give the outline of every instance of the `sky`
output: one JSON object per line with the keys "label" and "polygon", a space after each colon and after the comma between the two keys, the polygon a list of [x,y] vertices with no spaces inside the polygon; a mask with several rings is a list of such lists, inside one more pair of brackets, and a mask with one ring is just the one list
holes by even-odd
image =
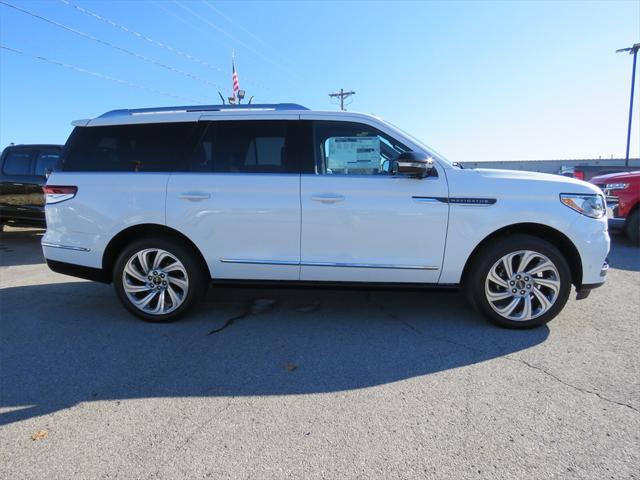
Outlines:
{"label": "sky", "polygon": [[[315,2],[311,1],[119,0],[0,0],[0,45],[22,52],[0,49],[0,147],[13,143],[64,143],[71,130],[71,120],[94,117],[112,109],[219,103],[218,90],[227,96],[231,93],[231,55],[234,50],[241,88],[258,103],[297,102],[311,109],[338,110],[327,94],[342,89],[356,91],[347,110],[376,114],[409,132],[453,161],[559,159],[624,157],[626,140],[633,56],[614,51],[640,42],[640,0],[596,2],[368,1]],[[637,75],[631,157],[640,157],[640,71]],[[49,23],[1,3],[7,3],[58,24]]]}

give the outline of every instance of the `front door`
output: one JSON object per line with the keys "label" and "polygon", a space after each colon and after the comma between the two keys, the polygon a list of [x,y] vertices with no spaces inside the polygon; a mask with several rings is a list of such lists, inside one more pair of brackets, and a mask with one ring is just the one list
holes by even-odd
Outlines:
{"label": "front door", "polygon": [[301,280],[327,281],[437,283],[443,259],[448,219],[448,189],[443,170],[437,166],[437,175],[419,179],[392,174],[393,162],[400,153],[409,148],[371,126],[359,123],[317,120],[313,122],[313,145],[316,161],[316,174],[302,174],[301,183],[302,223],[301,246]]}

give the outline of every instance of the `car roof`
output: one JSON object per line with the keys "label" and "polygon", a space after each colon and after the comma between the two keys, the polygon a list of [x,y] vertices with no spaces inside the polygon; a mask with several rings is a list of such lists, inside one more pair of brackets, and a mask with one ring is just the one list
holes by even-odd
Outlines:
{"label": "car roof", "polygon": [[43,148],[48,148],[61,149],[65,146],[64,145],[58,144],[17,144],[13,145],[10,145],[6,146],[4,150],[9,149],[22,149]]}
{"label": "car roof", "polygon": [[240,110],[261,111],[267,110],[272,111],[290,111],[309,110],[300,104],[286,103],[280,103],[278,104],[267,104],[221,105],[202,105],[180,106],[157,107],[134,109],[129,109],[113,110],[103,114],[98,118],[103,118],[116,116],[139,115],[148,114],[171,113],[207,112],[236,111]]}
{"label": "car roof", "polygon": [[209,105],[174,106],[112,110],[94,118],[73,121],[72,125],[82,127],[137,124],[175,122],[194,122],[201,119],[218,120],[227,118],[240,120],[253,118],[286,119],[298,119],[302,115],[316,114],[341,118],[348,117],[360,117],[377,118],[371,115],[337,111],[313,111],[301,105],[293,103],[281,103],[277,104]]}

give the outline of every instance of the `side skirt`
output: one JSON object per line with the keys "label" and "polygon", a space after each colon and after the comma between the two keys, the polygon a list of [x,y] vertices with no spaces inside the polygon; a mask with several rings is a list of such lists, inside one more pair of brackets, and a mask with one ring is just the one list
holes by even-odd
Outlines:
{"label": "side skirt", "polygon": [[293,288],[310,289],[314,288],[333,289],[356,289],[379,290],[408,290],[412,291],[427,290],[456,290],[460,288],[459,284],[412,283],[361,282],[308,281],[282,280],[247,280],[225,279],[211,279],[211,285],[225,287],[253,288],[257,287],[266,288]]}
{"label": "side skirt", "polygon": [[[456,284],[414,283],[359,282],[302,281],[288,280],[261,280],[213,279],[209,282],[214,286],[227,287],[250,288],[290,288],[311,289],[315,288],[332,289],[356,289],[379,290],[402,290],[409,291],[432,290],[457,290],[460,286]],[[58,273],[104,283],[111,283],[102,269],[91,268],[47,259],[47,263],[50,269]]]}

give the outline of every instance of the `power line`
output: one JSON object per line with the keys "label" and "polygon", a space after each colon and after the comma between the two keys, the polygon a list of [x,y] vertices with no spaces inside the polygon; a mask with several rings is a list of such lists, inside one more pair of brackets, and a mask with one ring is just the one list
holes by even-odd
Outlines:
{"label": "power line", "polygon": [[198,100],[191,98],[175,95],[171,93],[134,83],[97,72],[91,71],[77,66],[54,60],[38,55],[27,53],[20,50],[5,46],[0,44],[0,48],[18,54],[62,67],[81,73],[89,75],[109,81],[122,85],[144,90],[154,93],[170,97],[181,100],[187,100],[191,102],[202,102],[202,100]]}
{"label": "power line", "polygon": [[235,20],[224,13],[212,4],[210,0],[202,0],[206,6],[215,12],[223,18],[230,23],[243,31],[249,35],[273,52],[277,50],[269,45],[263,40],[257,36],[245,27],[240,23]]}
{"label": "power line", "polygon": [[222,71],[220,68],[169,45],[154,39],[146,35],[133,30],[94,12],[88,10],[67,0],[58,0],[61,2],[83,13],[99,20],[121,30],[138,38],[146,41],[190,60],[201,65],[214,69],[218,71]]}
{"label": "power line", "polygon": [[209,37],[209,31],[205,29],[205,27],[182,17],[173,11],[166,7],[164,2],[161,0],[156,1],[152,0],[147,0],[152,4],[158,8],[162,10],[167,14],[178,20],[189,27],[189,28],[199,30],[203,36]]}
{"label": "power line", "polygon": [[212,28],[221,33],[233,41],[245,47],[246,48],[255,52],[253,49],[237,39],[232,35],[225,30],[185,5],[181,4],[176,0],[172,0],[172,4],[173,3],[188,12],[208,25]]}
{"label": "power line", "polygon": [[[168,8],[160,1],[149,0],[154,6],[163,11],[168,15],[178,20],[189,27],[192,30],[198,30],[205,38],[210,38],[210,31],[205,28],[202,24],[196,23],[189,18],[189,19],[184,18]],[[245,78],[244,82],[248,83],[258,88],[271,92],[273,91],[270,87],[266,86],[261,83],[254,80]]]}
{"label": "power line", "polygon": [[[225,30],[197,12],[186,6],[176,0],[172,0],[173,3],[188,12],[208,25],[212,28],[221,33],[237,44],[241,46],[275,66],[281,69],[284,68],[273,60],[235,37]],[[290,76],[286,77],[291,82]]]}
{"label": "power line", "polygon": [[[254,34],[240,23],[231,18],[213,5],[210,0],[200,0],[208,7],[233,25],[245,32],[267,48],[272,54],[278,50],[269,45],[263,40]],[[272,63],[286,70],[291,73],[299,79],[302,79],[297,70],[295,71],[290,69],[287,59],[278,54],[279,59],[277,62],[274,60],[268,60]]]}
{"label": "power line", "polygon": [[125,53],[139,59],[166,69],[175,73],[177,73],[192,79],[198,81],[220,88],[219,85],[206,79],[175,68],[171,66],[142,55],[127,49],[120,47],[109,42],[72,28],[55,21],[18,7],[2,0],[0,0],[0,4],[7,6],[28,15],[58,27],[82,37]]}

